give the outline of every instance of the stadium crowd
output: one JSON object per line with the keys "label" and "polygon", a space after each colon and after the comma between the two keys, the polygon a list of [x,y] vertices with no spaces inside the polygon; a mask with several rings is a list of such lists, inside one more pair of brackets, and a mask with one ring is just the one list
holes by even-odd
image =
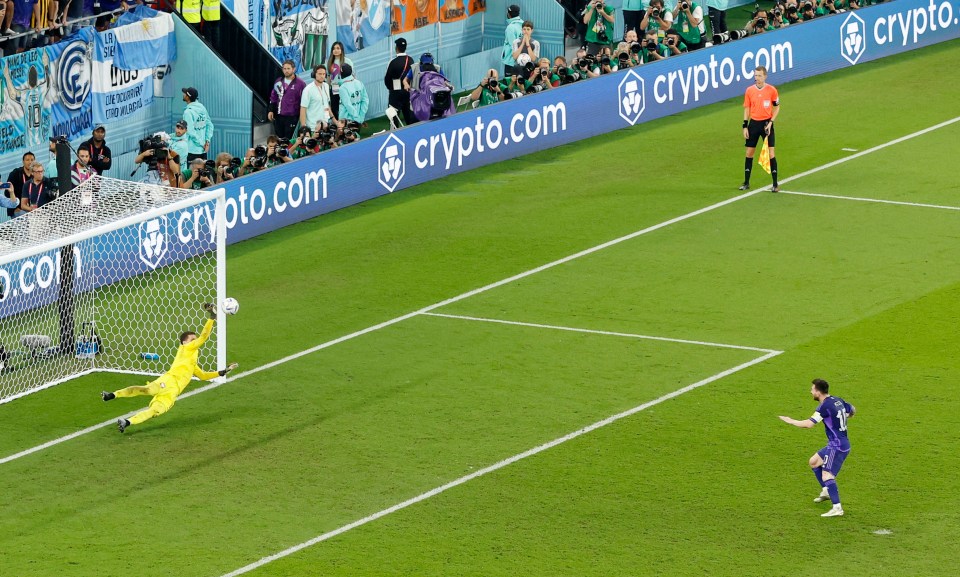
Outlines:
{"label": "stadium crowd", "polygon": [[[709,42],[703,7],[693,0],[677,0],[671,9],[661,0],[623,0],[625,29],[622,38],[613,38],[615,9],[603,0],[562,0],[568,16],[567,35],[583,41],[570,63],[564,55],[544,55],[535,36],[535,24],[522,18],[520,5],[508,6],[502,58],[503,70],[490,69],[468,95],[473,106],[484,106],[679,55],[683,53],[793,25],[884,0],[777,0],[769,11],[757,6],[743,29],[727,30],[724,13],[707,5],[712,36]],[[198,190],[359,140],[369,106],[368,94],[341,42],[333,42],[327,62],[312,68],[309,83],[297,76],[295,62],[285,61],[268,97],[273,134],[238,158],[226,152],[212,155],[213,123],[195,87],[182,88],[185,111],[171,134],[159,132],[140,140],[136,164],[147,168],[138,181]],[[429,52],[416,59],[406,53],[406,39],[395,39],[396,55],[385,70],[384,83],[390,95],[387,113],[392,128],[454,114],[453,87]],[[95,15],[94,9],[109,12],[97,17],[97,27],[108,27],[113,16],[129,7],[123,0],[88,0],[5,0],[0,0],[0,15],[10,39],[34,38],[34,47],[58,37],[71,22],[72,5],[81,4],[80,18]],[[28,212],[56,197],[56,138],[50,138],[51,161],[42,166],[31,151],[24,153],[22,166],[12,171],[0,188],[0,203],[11,217]],[[105,174],[111,169],[111,152],[105,141],[106,126],[97,126],[90,139],[79,146],[71,172],[71,181],[78,184],[93,174]],[[209,36],[220,13],[200,9],[211,0],[177,0],[175,7],[197,31]],[[21,6],[31,7],[34,20],[24,19]],[[15,44],[17,51],[29,46]]]}

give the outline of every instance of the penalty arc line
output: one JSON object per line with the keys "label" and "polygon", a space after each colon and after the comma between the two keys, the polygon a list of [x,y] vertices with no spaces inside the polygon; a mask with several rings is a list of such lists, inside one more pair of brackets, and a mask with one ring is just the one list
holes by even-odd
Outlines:
{"label": "penalty arc line", "polygon": [[[725,200],[592,247],[568,256],[420,309],[287,356],[239,374],[226,381],[213,383],[181,395],[179,400],[217,388],[227,382],[232,382],[297,359],[337,344],[392,325],[439,308],[574,260],[671,225],[751,197],[770,188],[766,186]],[[827,169],[960,121],[960,116],[951,119],[838,160],[833,161],[796,175],[782,179],[780,183],[786,183]],[[1,465],[43,450],[114,424],[116,420],[112,419],[5,457],[0,458]]]}
{"label": "penalty arc line", "polygon": [[721,379],[746,368],[761,363],[782,353],[781,351],[774,351],[721,372],[620,413],[613,415],[553,440],[493,464],[358,520],[266,557],[223,575],[220,577],[236,577],[315,545],[445,492],[451,489],[567,442],[645,410],[649,408]]}

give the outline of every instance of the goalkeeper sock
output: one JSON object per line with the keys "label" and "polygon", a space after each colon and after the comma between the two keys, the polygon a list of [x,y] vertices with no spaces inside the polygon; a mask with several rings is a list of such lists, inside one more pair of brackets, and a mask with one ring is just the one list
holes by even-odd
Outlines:
{"label": "goalkeeper sock", "polygon": [[777,161],[775,157],[771,157],[769,160],[770,164],[773,186],[776,187],[778,186],[778,174]]}
{"label": "goalkeeper sock", "polygon": [[753,162],[753,158],[746,157],[744,167],[744,185],[749,185],[752,168]]}

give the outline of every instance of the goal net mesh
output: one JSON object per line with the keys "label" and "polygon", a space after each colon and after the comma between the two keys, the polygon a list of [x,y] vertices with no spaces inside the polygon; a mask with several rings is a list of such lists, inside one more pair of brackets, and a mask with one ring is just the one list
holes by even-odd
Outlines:
{"label": "goal net mesh", "polygon": [[[166,370],[176,353],[179,333],[189,330],[199,332],[206,316],[200,306],[205,302],[221,302],[218,293],[218,242],[216,221],[223,195],[141,184],[96,176],[42,207],[0,225],[0,403],[96,370],[156,375]],[[216,330],[199,355],[201,368],[215,368],[219,346]]]}

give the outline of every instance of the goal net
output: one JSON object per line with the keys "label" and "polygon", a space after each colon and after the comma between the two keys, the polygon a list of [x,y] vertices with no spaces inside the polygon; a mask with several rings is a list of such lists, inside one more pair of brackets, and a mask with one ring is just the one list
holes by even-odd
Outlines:
{"label": "goal net", "polygon": [[[0,224],[0,404],[81,375],[100,370],[158,376],[170,366],[179,344],[178,335],[187,330],[199,332],[207,315],[200,309],[203,302],[221,303],[225,290],[225,210],[223,190],[209,192],[153,186],[96,176],[53,201],[29,213]],[[225,364],[225,323],[220,322],[207,344],[201,349],[200,366],[212,370]]]}

